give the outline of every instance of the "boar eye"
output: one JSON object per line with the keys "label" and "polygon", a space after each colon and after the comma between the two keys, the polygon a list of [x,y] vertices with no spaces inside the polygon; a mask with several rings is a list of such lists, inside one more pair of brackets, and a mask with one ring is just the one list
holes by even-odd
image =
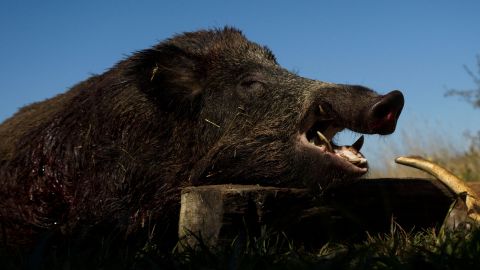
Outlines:
{"label": "boar eye", "polygon": [[249,79],[247,80],[243,80],[241,84],[242,88],[249,90],[259,90],[264,88],[264,83],[258,80],[253,79]]}

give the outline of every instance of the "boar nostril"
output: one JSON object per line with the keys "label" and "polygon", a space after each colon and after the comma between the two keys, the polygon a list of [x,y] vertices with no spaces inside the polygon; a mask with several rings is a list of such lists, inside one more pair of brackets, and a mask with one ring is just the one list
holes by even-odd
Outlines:
{"label": "boar nostril", "polygon": [[370,117],[370,127],[371,131],[383,135],[392,133],[395,129],[397,120],[403,108],[404,104],[404,99],[403,95],[400,91],[396,90],[382,96],[381,100],[376,103],[371,107],[369,115]]}
{"label": "boar nostril", "polygon": [[383,96],[380,101],[373,105],[371,109],[374,117],[379,118],[384,118],[388,116],[393,113],[394,115],[398,117],[402,109],[404,104],[404,100],[403,95],[400,91],[396,90]]}

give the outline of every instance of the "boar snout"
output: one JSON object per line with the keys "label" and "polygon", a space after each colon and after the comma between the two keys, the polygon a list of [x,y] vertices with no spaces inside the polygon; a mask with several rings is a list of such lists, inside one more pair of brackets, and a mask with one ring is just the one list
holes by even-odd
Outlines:
{"label": "boar snout", "polygon": [[373,105],[370,109],[367,117],[369,121],[368,129],[369,133],[376,133],[381,135],[385,135],[393,133],[396,127],[396,124],[404,105],[404,99],[403,95],[400,91],[396,90],[382,96],[381,96],[380,100]]}

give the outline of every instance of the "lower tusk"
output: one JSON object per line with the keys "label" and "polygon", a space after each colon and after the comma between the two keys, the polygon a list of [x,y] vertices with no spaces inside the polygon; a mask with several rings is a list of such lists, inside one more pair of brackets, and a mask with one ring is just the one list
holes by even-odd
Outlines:
{"label": "lower tusk", "polygon": [[354,149],[358,152],[360,152],[361,149],[364,143],[364,135],[361,135],[358,140],[354,143],[353,143],[351,147]]}
{"label": "lower tusk", "polygon": [[470,217],[476,221],[480,223],[480,204],[478,200],[478,196],[475,191],[468,186],[460,179],[451,172],[436,164],[421,157],[417,156],[410,156],[408,157],[399,157],[395,159],[395,162],[404,165],[419,169],[426,172],[430,174],[436,178],[449,188],[452,192],[458,195],[465,193],[467,194],[465,203],[467,207]]}

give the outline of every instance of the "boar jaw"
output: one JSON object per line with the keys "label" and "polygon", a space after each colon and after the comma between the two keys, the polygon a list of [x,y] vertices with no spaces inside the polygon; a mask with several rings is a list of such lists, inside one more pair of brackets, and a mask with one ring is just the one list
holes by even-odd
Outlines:
{"label": "boar jaw", "polygon": [[341,170],[349,175],[358,176],[365,174],[368,170],[368,165],[367,160],[360,152],[360,150],[363,145],[363,135],[354,143],[350,146],[338,146],[333,143],[332,140],[336,134],[344,129],[333,124],[333,121],[329,120],[322,121],[317,121],[305,132],[301,132],[299,135],[299,143],[306,152],[312,155],[319,155],[323,157],[323,159],[328,159],[337,169]]}

